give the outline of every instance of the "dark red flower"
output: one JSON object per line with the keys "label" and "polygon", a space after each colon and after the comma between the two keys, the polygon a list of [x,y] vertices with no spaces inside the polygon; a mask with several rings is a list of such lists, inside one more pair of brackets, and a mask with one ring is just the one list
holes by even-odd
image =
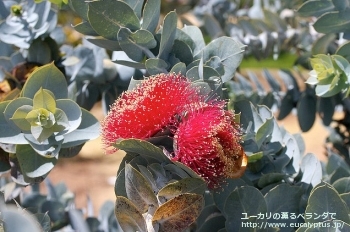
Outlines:
{"label": "dark red flower", "polygon": [[238,178],[243,174],[246,165],[247,159],[240,144],[241,140],[241,134],[239,126],[234,121],[234,114],[223,109],[225,102],[216,101],[208,104],[206,103],[197,104],[194,108],[184,116],[175,133],[174,138],[174,155],[173,160],[178,161],[189,167],[206,180],[210,188],[218,187],[221,182],[227,178]]}
{"label": "dark red flower", "polygon": [[174,117],[183,112],[187,105],[192,104],[196,102],[203,101],[204,97],[199,94],[199,89],[193,86],[189,80],[183,76],[172,73],[173,74],[161,74],[150,77],[145,80],[133,90],[124,92],[116,101],[112,106],[108,114],[101,124],[101,128],[102,140],[106,148],[106,153],[112,153],[117,150],[111,146],[118,139],[125,138],[132,138],[145,139],[151,137],[161,131],[172,122]]}

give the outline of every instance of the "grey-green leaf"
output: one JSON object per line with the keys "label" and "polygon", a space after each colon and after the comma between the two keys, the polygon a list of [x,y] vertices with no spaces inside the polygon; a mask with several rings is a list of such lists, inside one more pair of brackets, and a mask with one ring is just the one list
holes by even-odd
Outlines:
{"label": "grey-green leaf", "polygon": [[[326,212],[329,213],[335,213],[335,218],[344,222],[349,223],[350,219],[348,208],[345,202],[341,198],[335,189],[330,185],[326,183],[321,183],[312,190],[310,194],[307,207],[305,213],[315,215],[313,214],[321,215]],[[321,217],[315,218],[317,217],[305,218],[305,221],[312,223],[325,221],[330,219],[331,215],[330,214],[325,218]]]}
{"label": "grey-green leaf", "polygon": [[145,64],[147,72],[151,75],[155,75],[161,73],[167,73],[168,64],[163,60],[161,59],[155,58],[151,58],[146,60]]}
{"label": "grey-green leaf", "polygon": [[161,149],[150,143],[146,141],[137,139],[126,139],[119,141],[113,145],[116,147],[127,152],[131,152],[134,153],[142,155],[140,156],[145,156],[159,161],[160,162],[170,162],[170,160],[166,157]]}
{"label": "grey-green leaf", "polygon": [[336,189],[339,194],[348,193],[350,193],[350,177],[345,177],[341,178],[337,180],[332,184],[335,189]]}
{"label": "grey-green leaf", "polygon": [[299,101],[297,107],[298,114],[297,114],[299,125],[301,129],[304,132],[308,132],[306,131],[310,130],[314,123],[316,118],[316,106],[317,100],[315,95],[311,94],[306,91],[307,92],[303,92]]}
{"label": "grey-green leaf", "polygon": [[334,8],[334,6],[332,2],[327,0],[327,1],[318,0],[316,1],[307,1],[302,4],[297,11],[300,16],[305,17],[315,16],[316,17],[320,16],[325,13],[328,12],[332,11]]}
{"label": "grey-green leaf", "polygon": [[51,63],[46,65],[36,68],[30,76],[22,89],[21,96],[33,99],[35,95],[40,88],[50,90],[54,95],[56,99],[64,99],[68,97],[68,91],[67,82],[65,77],[61,71],[53,64],[55,63]]}
{"label": "grey-green leaf", "polygon": [[160,12],[160,7],[161,1],[159,0],[148,0],[145,4],[143,12],[143,16],[142,29],[144,29],[149,31],[152,33],[154,33],[157,27],[159,22]]}
{"label": "grey-green leaf", "polygon": [[138,62],[142,60],[144,56],[144,54],[151,56],[153,56],[149,49],[154,48],[157,44],[156,40],[155,40],[153,35],[149,31],[141,29],[136,31],[137,32],[131,32],[131,30],[127,28],[121,28],[118,33],[118,37],[119,43],[121,47],[128,56],[130,58],[133,60]]}
{"label": "grey-green leaf", "polygon": [[176,65],[174,65],[170,71],[170,73],[181,73],[182,75],[186,73],[186,65],[182,62],[177,63]]}
{"label": "grey-green leaf", "polygon": [[107,39],[114,40],[118,40],[118,32],[121,27],[125,27],[130,29],[132,31],[138,30],[140,27],[139,19],[135,14],[132,8],[126,3],[122,1],[108,0],[103,1],[94,1],[89,3],[88,15],[89,21],[93,29],[100,35]]}
{"label": "grey-green leaf", "polygon": [[173,11],[171,11],[165,16],[162,30],[161,34],[161,38],[159,50],[158,58],[165,60],[167,60],[169,54],[172,49],[172,48],[174,41],[176,32],[177,20],[177,14]]}
{"label": "grey-green leaf", "polygon": [[230,194],[226,200],[224,214],[227,219],[225,224],[227,231],[235,231],[237,225],[241,225],[241,217],[246,217],[249,218],[244,221],[246,222],[256,222],[258,217],[253,217],[261,213],[263,214],[267,212],[267,205],[263,196],[261,192],[257,188],[250,186],[237,187],[231,194]]}
{"label": "grey-green leaf", "polygon": [[313,25],[316,31],[322,33],[326,34],[333,33],[344,32],[349,30],[350,22],[350,14],[341,14],[338,12],[333,12],[335,11],[331,12],[328,12],[324,14],[320,17],[318,19]]}
{"label": "grey-green leaf", "polygon": [[[272,214],[276,213],[287,212],[297,214],[299,213],[299,210],[301,198],[303,194],[302,188],[298,186],[292,186],[288,184],[284,183],[278,185],[270,190],[265,196],[268,212],[271,212]],[[287,221],[283,220],[283,222],[294,222],[294,220],[289,218]],[[280,222],[277,219],[276,222]]]}
{"label": "grey-green leaf", "polygon": [[57,158],[53,157],[54,158],[47,158],[43,156],[38,154],[34,151],[30,145],[17,145],[16,148],[16,156],[18,160],[20,166],[23,173],[29,177],[32,178],[40,177],[45,175],[49,173],[53,168],[57,162]]}
{"label": "grey-green leaf", "polygon": [[[243,58],[244,45],[238,41],[235,40],[229,37],[224,36],[210,42],[203,50],[203,61],[206,62],[210,60],[214,56],[219,57],[221,62],[224,66],[225,74],[221,76],[223,82],[230,80],[233,76],[237,68],[240,64]],[[200,57],[195,57],[198,58]]]}
{"label": "grey-green leaf", "polygon": [[93,36],[97,36],[99,35],[91,26],[89,22],[81,22],[81,23],[74,25],[73,28],[80,33],[84,35]]}

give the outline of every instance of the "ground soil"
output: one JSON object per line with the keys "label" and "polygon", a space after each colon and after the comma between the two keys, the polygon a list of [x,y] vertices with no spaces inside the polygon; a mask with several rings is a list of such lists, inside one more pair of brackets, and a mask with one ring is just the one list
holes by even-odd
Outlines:
{"label": "ground soil", "polygon": [[[79,155],[73,158],[65,159],[61,160],[51,172],[48,177],[55,184],[62,182],[66,183],[68,189],[74,193],[76,197],[76,204],[77,208],[86,208],[87,198],[89,196],[93,203],[96,216],[101,205],[108,200],[115,201],[114,187],[115,179],[120,162],[124,155],[122,151],[112,155],[105,155],[102,150],[100,138],[87,142]],[[325,153],[324,141],[328,133],[326,129],[322,124],[318,118],[312,129],[306,133],[302,133],[302,137],[304,138],[306,147],[306,153],[315,153],[321,160],[326,161]],[[300,129],[295,115],[291,114],[282,121],[278,122],[282,125],[291,133],[300,133]],[[104,117],[98,103],[91,112],[100,120]],[[44,186],[42,191],[45,191]]]}

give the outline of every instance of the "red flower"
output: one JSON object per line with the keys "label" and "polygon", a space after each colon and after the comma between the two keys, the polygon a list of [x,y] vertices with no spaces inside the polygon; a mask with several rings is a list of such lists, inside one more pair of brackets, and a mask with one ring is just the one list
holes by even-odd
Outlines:
{"label": "red flower", "polygon": [[187,113],[182,120],[177,129],[174,136],[174,156],[173,160],[178,161],[189,167],[206,180],[210,188],[218,187],[221,182],[226,178],[238,178],[243,174],[247,161],[247,159],[240,144],[241,133],[239,127],[234,121],[234,115],[230,112],[223,109],[225,102],[216,101],[208,104],[204,103],[197,105],[192,111]]}
{"label": "red flower", "polygon": [[111,145],[121,138],[132,138],[145,139],[151,137],[166,128],[173,120],[177,114],[181,114],[188,105],[196,102],[203,101],[204,97],[199,94],[199,89],[193,86],[189,80],[185,76],[173,74],[160,74],[151,77],[142,82],[139,86],[132,90],[124,92],[116,101],[112,106],[107,116],[102,122],[102,140],[106,148],[106,153],[112,153],[116,151],[116,148],[111,148]]}

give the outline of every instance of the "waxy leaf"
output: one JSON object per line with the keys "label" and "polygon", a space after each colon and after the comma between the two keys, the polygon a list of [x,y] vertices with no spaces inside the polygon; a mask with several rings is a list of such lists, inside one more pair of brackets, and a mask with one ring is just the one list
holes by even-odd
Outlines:
{"label": "waxy leaf", "polygon": [[163,26],[161,34],[161,38],[158,57],[159,58],[163,60],[168,60],[168,56],[170,52],[172,49],[175,37],[176,32],[177,20],[177,15],[173,10],[166,15],[164,19]]}
{"label": "waxy leaf", "polygon": [[313,24],[313,26],[317,32],[328,34],[333,33],[344,32],[349,30],[350,22],[350,14],[346,13],[342,13],[336,12],[332,11],[334,12],[328,12],[319,17],[317,21]]}
{"label": "waxy leaf", "polygon": [[[188,44],[191,48],[192,50],[193,56],[197,56],[202,50],[205,47],[205,43],[202,32],[201,31],[198,27],[194,26],[186,26],[186,25],[180,30],[184,32],[191,38],[192,42],[188,40],[185,41],[187,45]],[[184,41],[184,40],[180,38],[177,39],[179,39],[183,41]]]}
{"label": "waxy leaf", "polygon": [[15,111],[13,115],[10,119],[13,122],[24,132],[26,132],[30,130],[31,128],[30,120],[28,120],[28,114],[32,111],[33,107],[30,105],[22,105]]}
{"label": "waxy leaf", "polygon": [[310,92],[306,90],[306,91],[302,93],[301,97],[299,100],[297,107],[298,112],[297,116],[299,124],[300,127],[303,132],[306,132],[310,130],[314,123],[316,118],[316,110],[317,100],[315,94]]}
{"label": "waxy leaf", "polygon": [[36,153],[30,145],[17,145],[16,148],[16,156],[17,158],[22,171],[27,176],[31,178],[34,178],[43,176],[49,173],[53,168],[57,162],[57,158],[53,157],[55,158],[44,157]]}
{"label": "waxy leaf", "polygon": [[143,16],[142,29],[144,29],[149,31],[152,33],[154,33],[157,27],[159,22],[160,12],[160,7],[161,1],[159,0],[148,0],[145,4],[143,12]]}
{"label": "waxy leaf", "polygon": [[53,157],[57,156],[62,144],[64,137],[62,136],[51,136],[49,137],[45,140],[39,143],[37,139],[31,134],[24,134],[24,137],[34,150],[36,152],[40,155],[44,156],[45,157]]}
{"label": "waxy leaf", "polygon": [[99,136],[99,131],[100,125],[97,119],[88,111],[84,109],[81,109],[81,122],[77,128],[73,131],[69,133],[64,135],[64,141],[62,145],[62,148],[66,148],[75,146],[80,145],[90,140],[95,139]]}
{"label": "waxy leaf", "polygon": [[141,14],[142,8],[144,1],[142,0],[124,0],[124,2],[125,2],[131,7],[138,18],[141,19]]}
{"label": "waxy leaf", "polygon": [[187,193],[178,196],[170,200],[163,204],[158,208],[154,214],[152,221],[153,226],[155,227],[159,224],[159,232],[178,231],[182,231],[187,228],[196,220],[203,208],[204,204],[204,198],[202,195]]}
{"label": "waxy leaf", "polygon": [[170,71],[170,73],[178,73],[185,74],[186,72],[186,67],[185,63],[181,62],[177,63],[176,65],[174,65]]}
{"label": "waxy leaf", "polygon": [[285,179],[287,176],[285,174],[281,173],[267,173],[262,175],[258,182],[258,187],[262,189],[263,188],[271,184],[278,183]]}
{"label": "waxy leaf", "polygon": [[216,77],[220,77],[220,74],[214,69],[208,66],[206,66],[202,67],[203,73],[203,77],[200,76],[200,67],[198,66],[194,66],[186,72],[186,77],[190,78],[192,80],[200,80],[200,79],[204,80],[208,80],[211,78]]}
{"label": "waxy leaf", "polygon": [[18,108],[24,105],[30,105],[32,104],[32,100],[27,98],[18,98],[10,102],[1,102],[0,105],[0,109],[2,113],[0,115],[0,124],[1,128],[0,133],[0,142],[3,143],[7,143],[12,144],[15,140],[17,144],[26,144],[28,143],[21,132],[21,131],[14,122],[10,119]]}
{"label": "waxy leaf", "polygon": [[194,178],[202,178],[199,175],[190,168],[182,163],[181,162],[173,161],[174,164],[182,169],[190,176]]}
{"label": "waxy leaf", "polygon": [[301,181],[305,183],[310,184],[315,187],[317,185],[321,182],[322,178],[322,170],[321,163],[317,157],[312,154],[309,153],[304,156],[303,156],[300,167],[303,174]]}
{"label": "waxy leaf", "polygon": [[129,199],[135,204],[141,213],[144,213],[151,209],[154,209],[158,207],[158,204],[157,199],[151,187],[148,183],[148,182],[143,175],[129,164],[126,164],[125,169],[125,187],[128,198]]}
{"label": "waxy leaf", "polygon": [[173,182],[165,186],[158,192],[158,196],[164,197],[168,200],[173,198],[181,194],[188,193],[192,193],[203,194],[207,187],[207,186],[206,182],[202,179],[194,178],[185,178],[178,181],[174,182]]}
{"label": "waxy leaf", "polygon": [[[236,226],[241,224],[242,215],[247,217],[246,222],[256,222],[257,217],[250,217],[257,215],[261,212],[263,214],[267,212],[267,205],[263,196],[261,192],[257,188],[250,186],[246,186],[242,187],[238,187],[227,197],[224,210],[225,217],[227,218],[226,227],[227,231],[235,231]],[[262,220],[258,221],[261,222]]]}
{"label": "waxy leaf", "polygon": [[27,60],[31,62],[34,62],[40,64],[46,64],[52,61],[53,59],[51,56],[51,49],[47,43],[45,43],[41,38],[35,40],[31,43],[29,48],[28,51]]}
{"label": "waxy leaf", "polygon": [[321,0],[316,0],[314,1],[306,1],[305,3],[301,5],[297,11],[300,16],[305,17],[309,17],[313,16],[318,17],[325,13],[333,10],[334,8],[332,1],[328,0],[325,1]]}
{"label": "waxy leaf", "polygon": [[274,128],[274,118],[269,118],[260,126],[256,133],[255,139],[258,146],[259,147],[267,140],[272,133]]}
{"label": "waxy leaf", "polygon": [[215,205],[219,208],[221,212],[224,212],[225,208],[225,204],[226,200],[229,196],[236,188],[241,187],[246,185],[246,183],[241,179],[227,179],[226,184],[228,184],[224,187],[224,191],[220,188],[214,190],[213,193],[213,198],[215,202]]}
{"label": "waxy leaf", "polygon": [[[298,214],[300,209],[300,203],[303,193],[302,188],[297,186],[292,186],[288,184],[284,183],[280,184],[273,188],[264,196],[266,201],[267,207],[268,212],[271,212],[272,214],[276,213],[280,213],[282,209],[286,212]],[[295,220],[289,218],[287,222],[292,222]],[[275,220],[271,219],[268,221],[278,222],[278,220]]]}
{"label": "waxy leaf", "polygon": [[[313,214],[321,215],[326,212],[329,213],[335,213],[335,218],[344,222],[349,223],[350,221],[349,211],[347,206],[335,189],[330,185],[326,183],[320,183],[311,191],[307,207],[305,213],[315,215]],[[322,222],[330,219],[331,215],[329,214],[326,219],[322,217],[318,217],[305,218],[305,221],[311,223]]]}
{"label": "waxy leaf", "polygon": [[81,22],[81,23],[74,25],[73,28],[78,32],[84,35],[93,36],[99,36],[99,35],[91,26],[89,22]]}
{"label": "waxy leaf", "polygon": [[164,60],[156,58],[151,58],[146,60],[145,64],[147,72],[151,75],[155,75],[161,73],[168,73],[167,71],[168,65]]}
{"label": "waxy leaf", "polygon": [[54,113],[56,109],[56,105],[55,98],[52,92],[46,89],[44,89],[40,88],[38,92],[34,95],[33,102],[33,109],[36,109],[43,108],[53,113]]}
{"label": "waxy leaf", "polygon": [[[223,83],[231,79],[240,63],[243,58],[243,54],[245,45],[229,37],[224,36],[214,40],[209,43],[203,50],[202,56],[204,62],[209,61],[213,56],[219,57],[225,71],[225,74],[221,76]],[[200,57],[195,57],[198,58]]]}
{"label": "waxy leaf", "polygon": [[132,8],[126,3],[122,1],[110,0],[106,0],[102,1],[94,1],[89,3],[88,11],[88,15],[89,21],[93,29],[100,35],[107,39],[114,40],[118,40],[118,32],[121,27],[125,27],[130,29],[132,31],[138,30],[140,27],[139,19],[135,14]]}
{"label": "waxy leaf", "polygon": [[74,0],[70,0],[69,2],[71,6],[77,14],[85,20],[88,21],[88,3],[86,1]]}
{"label": "waxy leaf", "polygon": [[7,204],[6,209],[2,210],[2,216],[3,224],[6,229],[7,232],[31,231],[42,231],[42,229],[39,224],[37,220],[30,214],[24,210],[19,210],[17,207],[8,205]]}
{"label": "waxy leaf", "polygon": [[86,38],[87,40],[88,41],[95,45],[99,47],[104,48],[111,51],[118,51],[122,50],[118,42],[119,41],[116,41],[108,40],[100,36],[98,37],[90,38]]}
{"label": "waxy leaf", "polygon": [[136,231],[145,232],[147,231],[145,222],[143,217],[139,210],[136,207],[131,201],[126,198],[121,196],[117,196],[115,207],[115,214],[117,218],[119,224],[123,230],[124,231]]}
{"label": "waxy leaf", "polygon": [[143,58],[145,54],[149,56],[153,57],[153,55],[150,51],[149,49],[154,48],[157,44],[156,40],[155,40],[153,35],[149,31],[141,29],[134,32],[131,31],[127,28],[121,28],[118,33],[118,37],[119,43],[121,47],[128,56],[128,57],[137,62],[142,61]]}
{"label": "waxy leaf", "polygon": [[[56,101],[57,107],[59,109],[66,114],[68,120],[69,126],[67,131],[64,131],[64,134],[69,133],[77,129],[81,123],[82,121],[82,110],[77,103],[69,99],[60,99]],[[60,120],[64,120],[63,118]]]}
{"label": "waxy leaf", "polygon": [[123,139],[125,140],[121,140],[114,144],[115,147],[124,151],[139,154],[143,156],[157,160],[160,162],[169,162],[169,160],[164,154],[162,150],[154,145],[146,141],[137,139]]}
{"label": "waxy leaf", "polygon": [[40,88],[49,90],[52,92],[56,99],[63,99],[68,97],[68,93],[67,82],[65,77],[61,71],[52,63],[36,68],[30,76],[26,82],[22,90],[21,96],[31,99],[33,99],[36,94]]}
{"label": "waxy leaf", "polygon": [[335,189],[336,189],[339,194],[348,193],[350,193],[350,177],[345,177],[341,178],[337,180],[332,184]]}

